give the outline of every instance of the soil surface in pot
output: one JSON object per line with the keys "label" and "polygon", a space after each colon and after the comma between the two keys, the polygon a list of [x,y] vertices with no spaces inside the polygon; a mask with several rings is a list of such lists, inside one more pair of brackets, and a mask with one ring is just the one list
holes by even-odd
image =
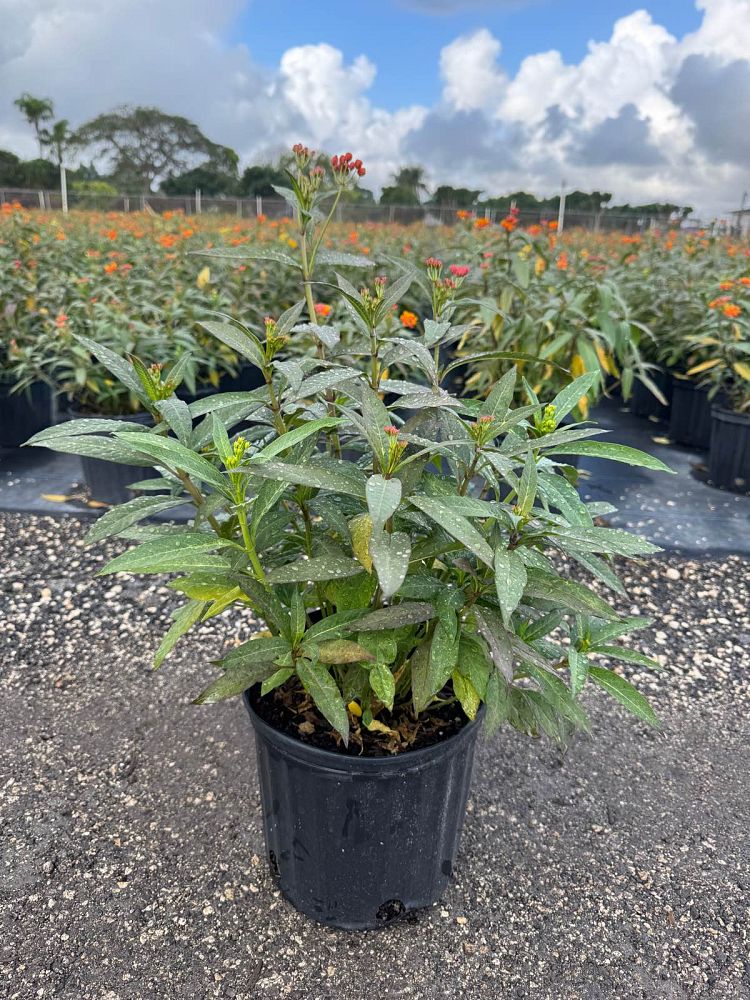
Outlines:
{"label": "soil surface in pot", "polygon": [[459,732],[469,721],[457,702],[446,703],[415,720],[407,707],[401,710],[396,705],[394,713],[381,719],[393,732],[393,736],[383,732],[372,732],[359,724],[359,720],[350,714],[351,729],[348,747],[344,746],[342,739],[316,709],[311,698],[294,677],[264,697],[260,697],[260,687],[253,688],[250,695],[252,707],[261,719],[276,730],[312,746],[350,756],[386,757],[428,747],[444,741]]}

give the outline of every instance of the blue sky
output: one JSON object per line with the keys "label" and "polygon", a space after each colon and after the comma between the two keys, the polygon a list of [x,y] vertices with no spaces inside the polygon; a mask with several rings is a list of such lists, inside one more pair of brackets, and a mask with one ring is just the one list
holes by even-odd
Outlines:
{"label": "blue sky", "polygon": [[[343,0],[253,0],[232,27],[232,40],[247,45],[255,61],[274,66],[289,47],[326,42],[341,50],[348,62],[363,53],[379,68],[369,95],[375,104],[391,110],[408,103],[433,104],[440,96],[439,58],[441,49],[458,36],[486,27],[502,42],[501,65],[512,76],[526,55],[557,48],[566,63],[578,63],[585,56],[590,41],[607,41],[615,20],[644,8],[676,38],[699,28],[702,15],[689,0],[530,0],[467,3],[460,0],[387,0],[355,3]],[[451,7],[452,13],[429,13],[432,8]]]}

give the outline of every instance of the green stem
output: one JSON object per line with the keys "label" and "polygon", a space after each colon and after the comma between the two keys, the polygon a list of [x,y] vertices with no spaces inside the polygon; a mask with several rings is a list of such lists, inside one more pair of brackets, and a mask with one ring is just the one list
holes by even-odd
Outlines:
{"label": "green stem", "polygon": [[248,524],[244,498],[239,498],[237,502],[238,503],[237,510],[245,548],[256,577],[261,583],[265,583],[265,574],[258,558],[257,552],[250,533]]}
{"label": "green stem", "polygon": [[[175,469],[174,472],[180,480],[191,497],[193,503],[199,513],[202,513],[201,509],[204,503],[204,498],[200,491],[192,481],[187,473],[180,469]],[[209,514],[207,520],[217,535],[220,534],[220,527],[214,516]]]}

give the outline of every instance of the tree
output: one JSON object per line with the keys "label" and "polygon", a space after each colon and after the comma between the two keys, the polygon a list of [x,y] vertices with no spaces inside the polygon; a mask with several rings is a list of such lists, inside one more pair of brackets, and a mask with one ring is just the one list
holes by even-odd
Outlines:
{"label": "tree", "polygon": [[209,197],[235,194],[238,186],[237,174],[218,169],[209,162],[174,177],[170,176],[161,185],[161,190],[166,194],[174,196],[179,195],[193,195],[197,188],[205,195]]}
{"label": "tree", "polygon": [[62,119],[55,122],[51,129],[43,129],[40,133],[40,141],[42,145],[51,149],[54,155],[55,161],[58,167],[62,166],[65,151],[70,144],[72,136],[67,119]]}
{"label": "tree", "polygon": [[231,173],[236,172],[239,157],[234,151],[209,140],[194,123],[183,117],[167,114],[154,107],[130,107],[124,106],[99,116],[81,126],[74,135],[74,144],[90,149],[94,155],[109,160],[113,181],[122,187],[134,187],[142,191],[151,191],[157,179],[179,175],[197,166],[210,164],[214,169]]}
{"label": "tree", "polygon": [[250,166],[245,169],[239,183],[239,191],[241,195],[249,197],[257,196],[273,198],[278,196],[273,186],[286,186],[289,182],[281,168],[270,164],[263,164]]}
{"label": "tree", "polygon": [[394,187],[411,191],[418,204],[421,200],[421,194],[427,192],[427,188],[424,177],[424,168],[420,166],[409,166],[399,169],[393,176],[393,183]]}
{"label": "tree", "polygon": [[0,149],[0,187],[18,187],[22,186],[22,165],[19,157],[9,151]]}
{"label": "tree", "polygon": [[435,191],[431,199],[431,203],[443,207],[461,209],[469,209],[475,205],[481,191],[462,188],[457,188],[447,185],[441,185]]}
{"label": "tree", "polygon": [[40,126],[42,122],[51,120],[54,112],[53,103],[49,98],[37,98],[26,91],[12,103],[23,113],[27,121],[34,129],[38,143],[40,159],[42,155],[42,142]]}

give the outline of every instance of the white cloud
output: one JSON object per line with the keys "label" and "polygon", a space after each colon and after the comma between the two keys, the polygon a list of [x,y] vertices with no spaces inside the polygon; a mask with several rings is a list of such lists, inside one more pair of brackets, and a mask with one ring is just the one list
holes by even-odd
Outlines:
{"label": "white cloud", "polygon": [[498,62],[502,44],[486,29],[480,29],[472,34],[460,37],[442,49],[440,59],[440,70],[444,85],[443,96],[446,102],[458,111],[470,111],[480,109],[493,109],[499,101],[507,82],[505,74],[499,69]]}
{"label": "white cloud", "polygon": [[[339,49],[325,43],[288,48],[275,68],[262,65],[252,47],[227,42],[232,24],[248,0],[128,0],[0,0],[0,146],[30,157],[36,151],[31,133],[10,101],[24,90],[54,98],[57,114],[75,124],[121,103],[153,104],[194,119],[213,140],[235,147],[245,161],[273,155],[297,140],[333,151],[350,148],[367,162],[369,185],[381,186],[396,167],[422,158],[433,180],[496,192],[522,187],[547,194],[557,188],[563,175],[570,186],[611,190],[617,200],[684,200],[708,212],[727,210],[747,183],[746,141],[736,137],[750,134],[750,108],[722,88],[746,90],[750,72],[750,0],[695,0],[703,18],[698,30],[677,39],[642,9],[615,22],[609,39],[592,41],[580,62],[567,65],[557,50],[529,54],[513,77],[502,67],[502,42],[485,27],[445,45],[438,60],[443,92],[432,108],[408,103],[408,69],[404,75],[405,101],[396,111],[378,108],[369,96],[377,68],[368,53],[347,61]],[[446,10],[455,0],[407,0],[421,9]],[[706,100],[702,80],[711,91]]]}

